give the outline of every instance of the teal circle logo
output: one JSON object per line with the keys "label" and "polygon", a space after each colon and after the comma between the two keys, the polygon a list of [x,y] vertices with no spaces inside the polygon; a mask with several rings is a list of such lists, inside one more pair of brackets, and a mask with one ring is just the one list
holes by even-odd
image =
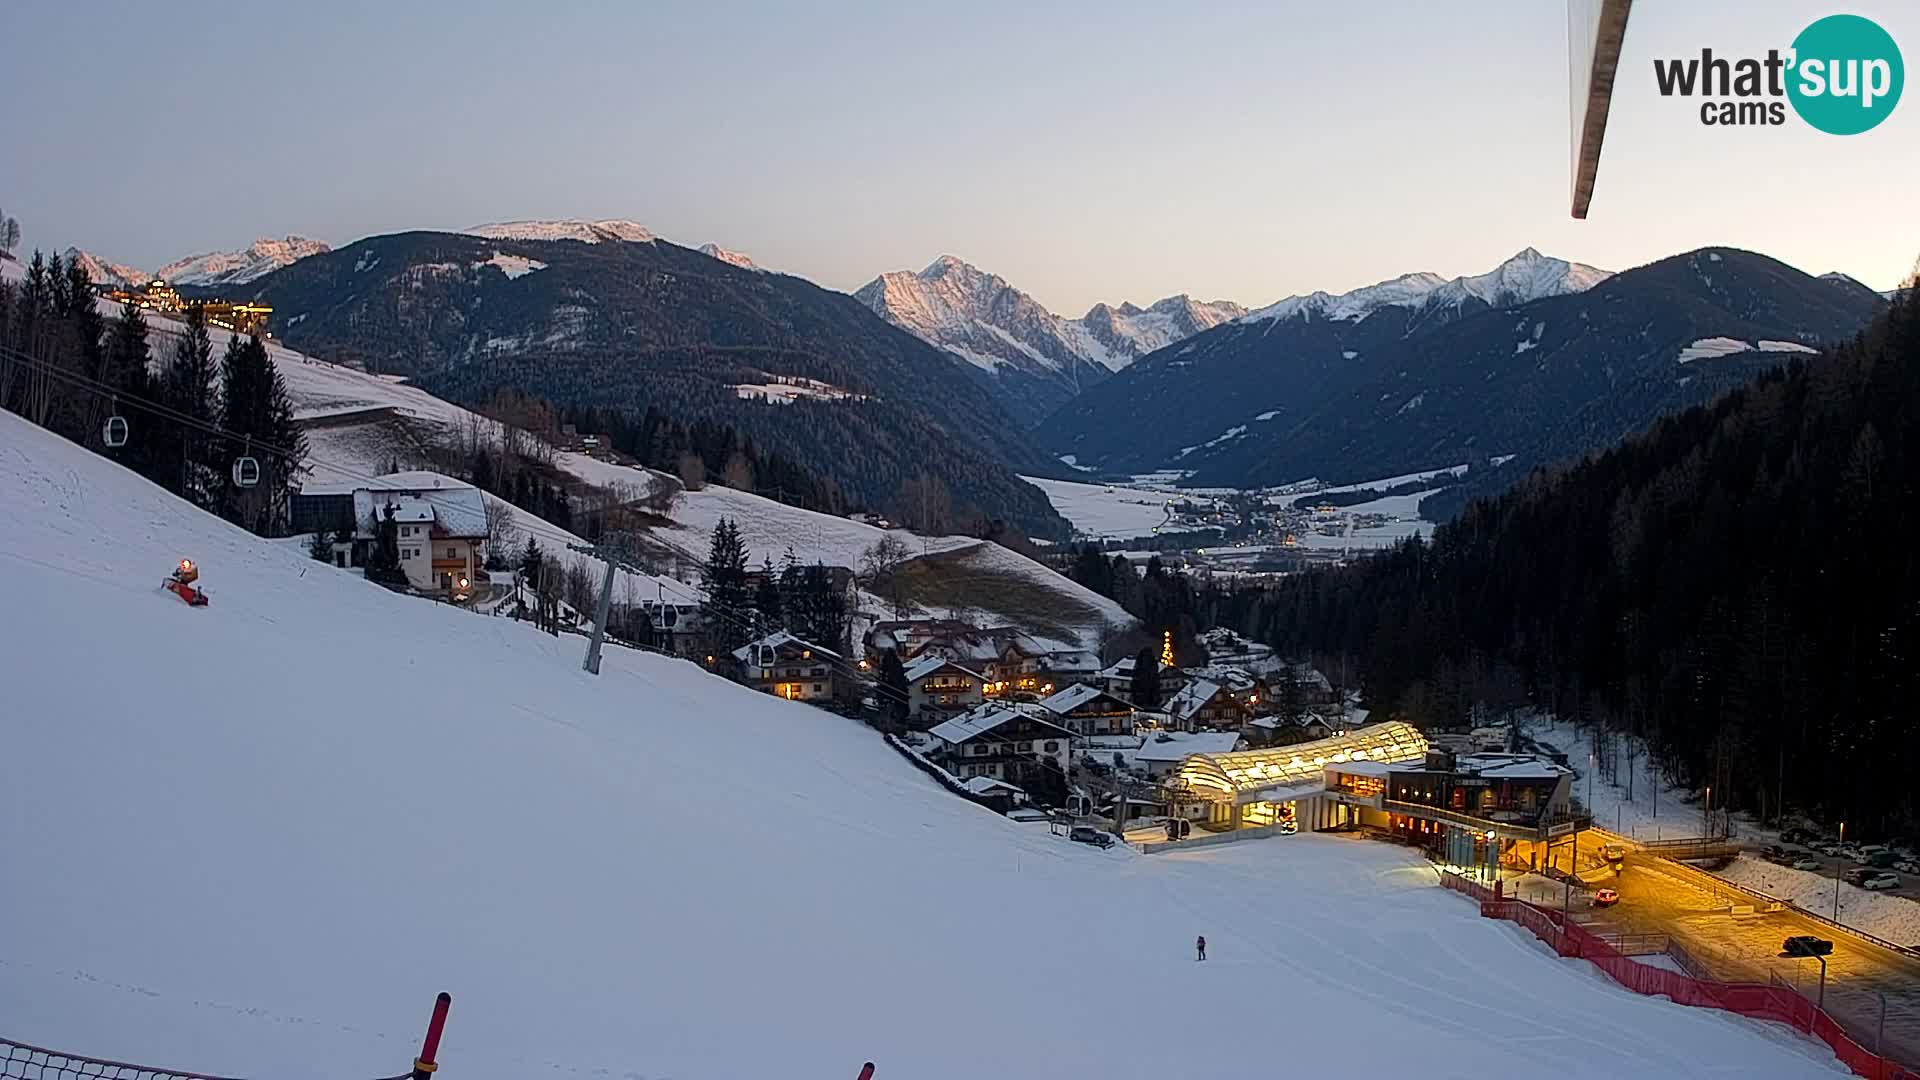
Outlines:
{"label": "teal circle logo", "polygon": [[1804,29],[1793,41],[1793,67],[1787,89],[1792,108],[1810,125],[1828,134],[1853,135],[1873,129],[1890,114],[1900,98],[1904,82],[1903,60],[1894,39],[1874,21],[1857,15],[1841,14],[1821,18]]}

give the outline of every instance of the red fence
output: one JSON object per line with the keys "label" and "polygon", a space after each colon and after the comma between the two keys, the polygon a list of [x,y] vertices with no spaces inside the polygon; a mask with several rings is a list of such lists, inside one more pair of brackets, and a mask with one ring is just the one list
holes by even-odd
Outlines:
{"label": "red fence", "polygon": [[1825,1042],[1856,1075],[1874,1080],[1920,1080],[1920,1074],[1866,1049],[1847,1034],[1833,1018],[1790,987],[1781,984],[1728,983],[1704,979],[1642,964],[1623,954],[1594,933],[1556,913],[1519,900],[1493,899],[1491,890],[1471,882],[1453,883],[1454,875],[1443,875],[1443,885],[1481,898],[1481,915],[1518,923],[1555,948],[1559,955],[1588,960],[1622,985],[1641,994],[1666,997],[1679,1004],[1720,1009],[1755,1018],[1786,1023]]}

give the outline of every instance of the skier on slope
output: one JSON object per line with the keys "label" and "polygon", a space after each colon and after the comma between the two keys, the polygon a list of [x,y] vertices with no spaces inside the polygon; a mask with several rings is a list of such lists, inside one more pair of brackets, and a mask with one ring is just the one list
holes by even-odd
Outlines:
{"label": "skier on slope", "polygon": [[1206,958],[1206,940],[1203,935],[1196,938],[1197,961],[1204,961]]}

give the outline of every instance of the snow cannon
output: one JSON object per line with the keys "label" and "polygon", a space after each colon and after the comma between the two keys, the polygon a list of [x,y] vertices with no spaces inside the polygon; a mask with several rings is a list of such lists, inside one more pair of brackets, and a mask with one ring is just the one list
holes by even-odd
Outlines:
{"label": "snow cannon", "polygon": [[194,585],[199,575],[198,569],[190,559],[183,558],[180,563],[163,583],[163,588],[174,593],[191,607],[206,606],[208,602],[205,592]]}

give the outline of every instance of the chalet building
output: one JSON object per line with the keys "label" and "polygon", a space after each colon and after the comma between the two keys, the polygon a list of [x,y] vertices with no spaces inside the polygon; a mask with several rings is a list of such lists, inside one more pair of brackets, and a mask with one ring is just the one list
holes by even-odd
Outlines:
{"label": "chalet building", "polygon": [[[1100,671],[1097,676],[1098,683],[1107,693],[1126,701],[1132,702],[1132,686],[1136,657],[1126,656]],[[1159,670],[1159,687],[1163,700],[1184,687],[1188,679],[1178,667],[1164,667]]]}
{"label": "chalet building", "polygon": [[1295,718],[1268,715],[1256,716],[1241,730],[1251,747],[1283,746],[1328,738],[1339,730],[1324,717],[1313,713],[1305,713]]}
{"label": "chalet building", "polygon": [[365,566],[377,542],[379,526],[391,510],[395,526],[400,566],[412,588],[462,601],[477,592],[476,583],[486,581],[483,572],[488,536],[484,493],[469,484],[437,473],[418,471],[386,475],[361,488],[303,490],[290,498],[290,519],[295,533],[324,532],[334,534],[333,557],[336,567]]}
{"label": "chalet building", "polygon": [[1461,755],[1431,747],[1421,760],[1401,763],[1371,760],[1329,763],[1325,770],[1325,791],[1350,820],[1389,831],[1402,840],[1420,845],[1457,865],[1481,865],[1499,858],[1511,845],[1521,844],[1538,856],[1541,848],[1589,826],[1591,818],[1572,809],[1572,769],[1531,754],[1490,753]]}
{"label": "chalet building", "polygon": [[835,699],[845,677],[842,671],[843,661],[838,653],[780,631],[743,646],[732,653],[743,682],[757,690],[790,700],[815,702]]}
{"label": "chalet building", "polygon": [[905,670],[908,686],[909,715],[926,723],[969,710],[983,703],[985,680],[981,674],[939,656],[924,656],[907,665]]}
{"label": "chalet building", "polygon": [[1071,732],[1029,712],[990,703],[939,724],[929,731],[939,746],[937,753],[950,773],[964,781],[980,776],[1019,784],[1022,773],[1040,759],[1044,767],[1056,769],[1064,776],[1070,761]]}
{"label": "chalet building", "polygon": [[1165,705],[1168,728],[1181,731],[1222,730],[1237,732],[1253,719],[1252,706],[1217,683],[1202,679],[1187,684],[1170,698]]}
{"label": "chalet building", "polygon": [[1059,690],[1037,703],[1058,724],[1078,737],[1109,736],[1133,736],[1136,730],[1135,709],[1130,703],[1091,685],[1075,684]]}

